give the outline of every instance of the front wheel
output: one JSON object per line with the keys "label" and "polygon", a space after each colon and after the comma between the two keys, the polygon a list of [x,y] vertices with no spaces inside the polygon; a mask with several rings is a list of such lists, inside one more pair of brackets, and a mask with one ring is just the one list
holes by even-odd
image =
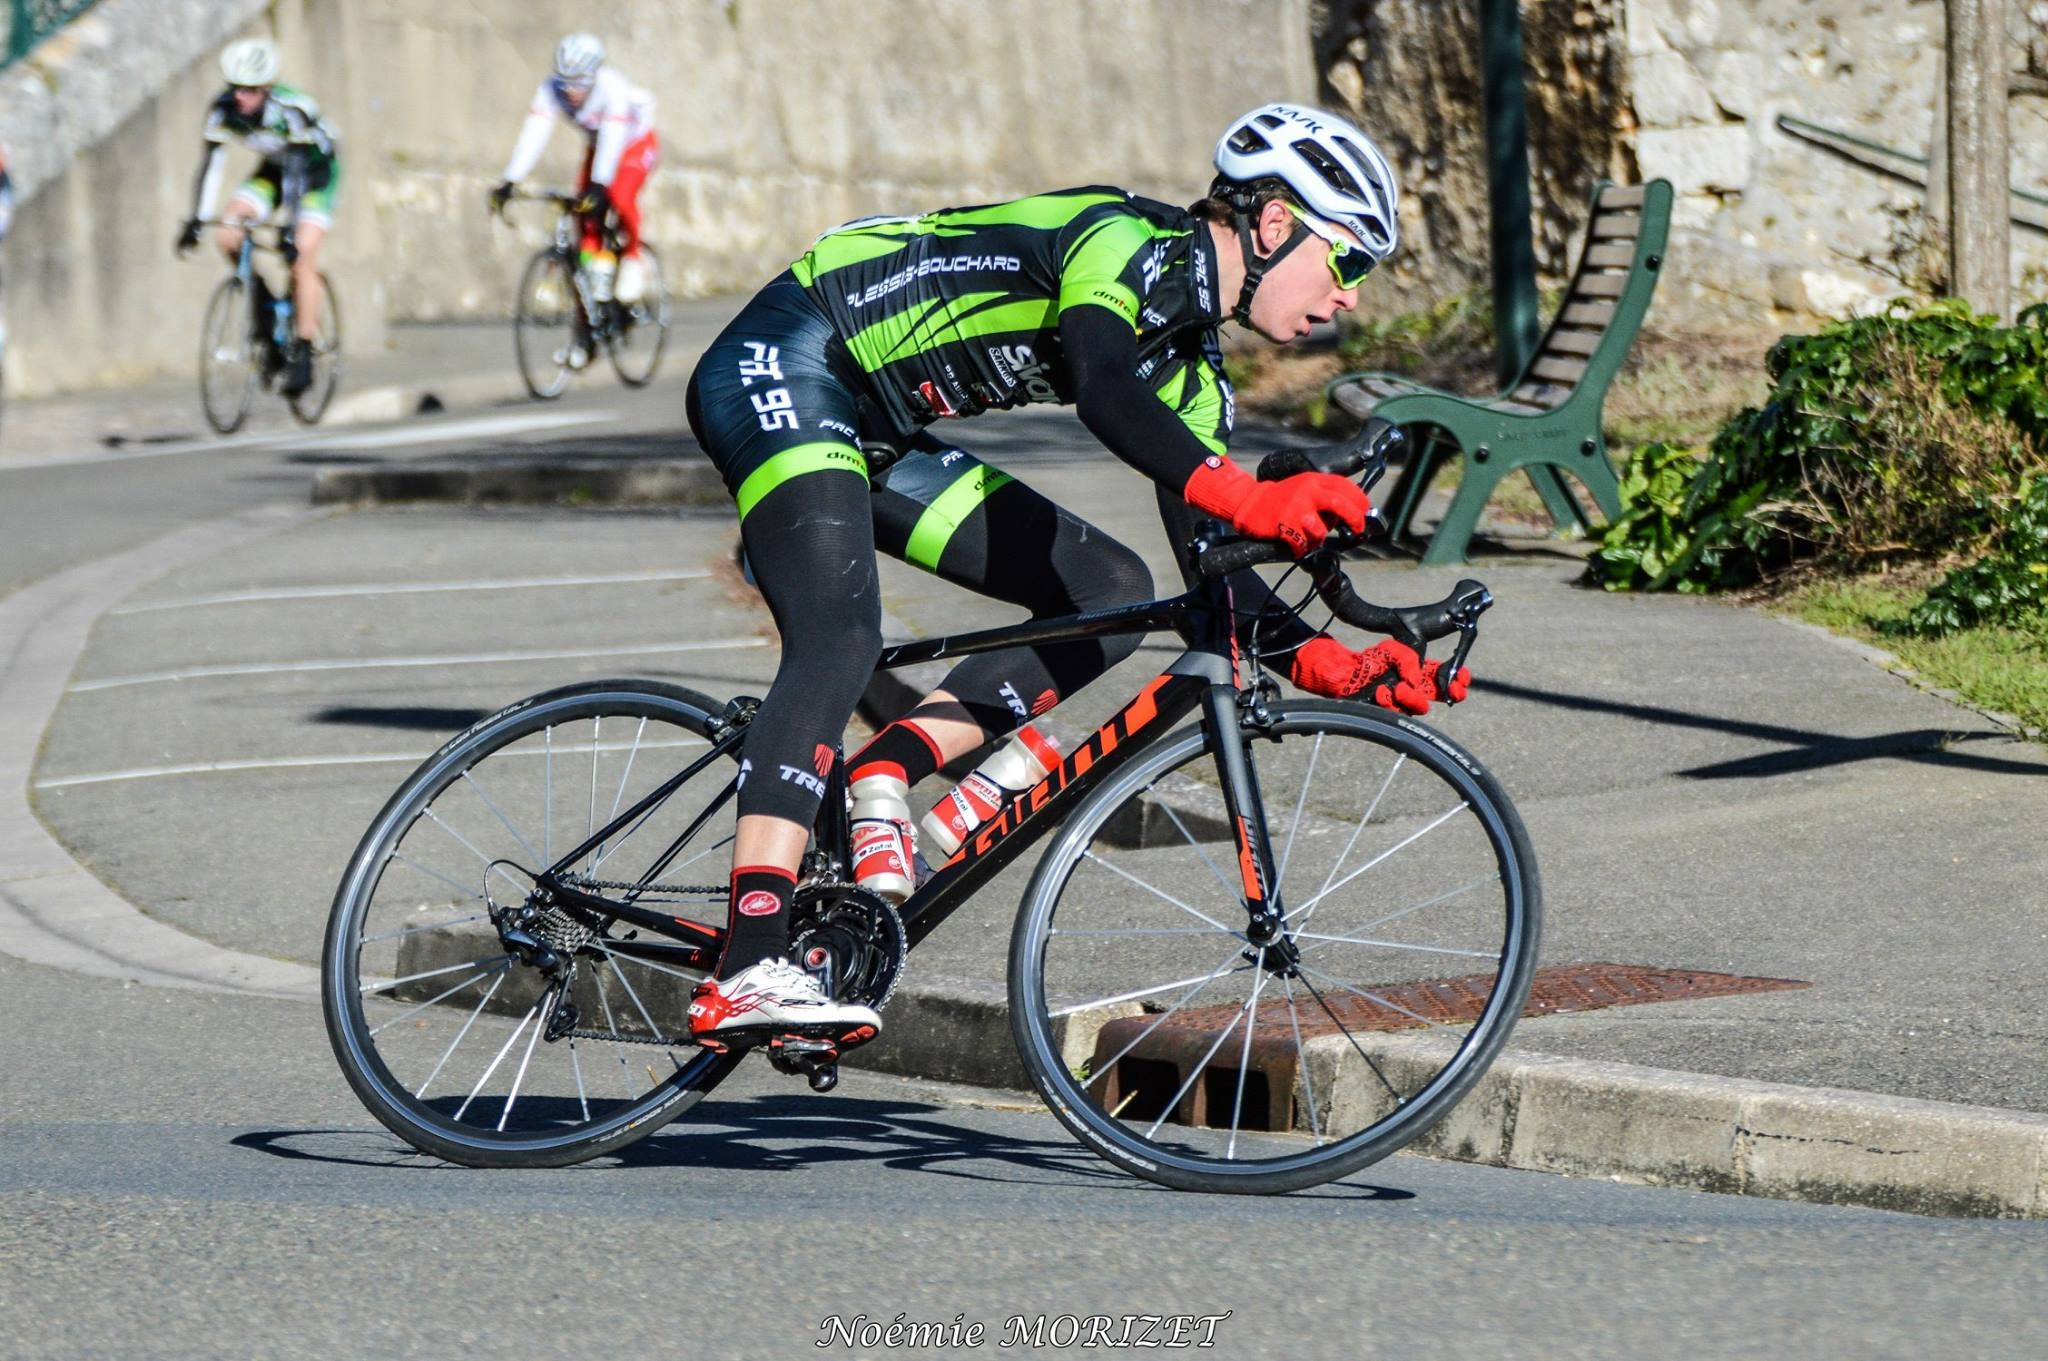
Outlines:
{"label": "front wheel", "polygon": [[[329,1038],[345,1076],[371,1113],[409,1145],[464,1166],[549,1168],[586,1160],[638,1140],[689,1109],[731,1071],[740,1056],[698,1049],[687,1039],[687,1000],[709,964],[663,938],[612,925],[596,929],[537,890],[536,875],[552,866],[556,881],[700,924],[700,941],[721,943],[738,774],[737,741],[714,701],[679,687],[644,681],[602,681],[567,687],[514,704],[450,741],[401,785],[362,839],[335,896],[323,956],[322,991]],[[537,939],[560,963],[540,963],[529,945]]]}
{"label": "front wheel", "polygon": [[238,275],[229,275],[214,290],[203,319],[199,363],[199,381],[203,409],[210,426],[222,436],[239,429],[246,418],[259,377],[255,359],[256,331],[246,286]]}
{"label": "front wheel", "polygon": [[558,398],[566,389],[573,373],[590,359],[590,336],[578,294],[573,257],[558,250],[543,250],[532,258],[523,273],[515,306],[515,350],[522,379],[531,396],[544,401]]}
{"label": "front wheel", "polygon": [[1222,800],[1217,765],[1202,727],[1185,729],[1117,775],[1076,811],[1034,871],[1014,931],[1008,972],[1013,1032],[1038,1091],[1069,1129],[1112,1163],[1170,1188],[1258,1194],[1294,1190],[1342,1177],[1410,1143],[1446,1114],[1484,1073],[1524,1007],[1537,957],[1542,897],[1534,856],[1520,819],[1490,772],[1428,727],[1349,704],[1276,705],[1276,722],[1248,740],[1247,752],[1264,805],[1274,873],[1266,894],[1283,912],[1278,933],[1264,940],[1251,933],[1241,864]]}

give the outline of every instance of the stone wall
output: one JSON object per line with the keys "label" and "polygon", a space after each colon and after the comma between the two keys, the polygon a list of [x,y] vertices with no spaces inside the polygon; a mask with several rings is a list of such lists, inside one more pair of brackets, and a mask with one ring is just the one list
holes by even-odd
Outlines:
{"label": "stone wall", "polygon": [[[1402,185],[1403,256],[1373,287],[1365,305],[1399,310],[1489,283],[1488,213],[1477,4],[1472,0],[1318,0],[1311,19],[1324,102],[1352,117],[1390,153]],[[1523,17],[1537,262],[1547,283],[1571,268],[1571,254],[1592,187],[1602,178],[1633,179],[1623,0],[1524,0]]]}
{"label": "stone wall", "polygon": [[[285,48],[285,79],[311,92],[341,125],[345,171],[329,264],[341,290],[351,347],[375,343],[382,322],[503,315],[521,262],[550,226],[543,210],[526,208],[515,231],[489,220],[483,208],[561,33],[600,20],[618,66],[658,96],[663,163],[643,197],[649,228],[679,292],[750,289],[784,266],[822,229],[864,212],[913,211],[1095,181],[1186,200],[1204,188],[1214,136],[1229,117],[1260,101],[1314,96],[1307,0],[702,0],[620,0],[601,15],[564,0],[106,0],[0,81],[0,135],[21,148],[28,194],[9,253],[10,385],[21,394],[190,371],[203,299],[220,271],[214,256],[176,263],[169,246],[185,213],[218,46],[239,32],[274,31]],[[104,98],[76,97],[69,140],[52,139],[49,90],[98,89]],[[575,171],[575,139],[560,131],[536,179],[563,183]]]}

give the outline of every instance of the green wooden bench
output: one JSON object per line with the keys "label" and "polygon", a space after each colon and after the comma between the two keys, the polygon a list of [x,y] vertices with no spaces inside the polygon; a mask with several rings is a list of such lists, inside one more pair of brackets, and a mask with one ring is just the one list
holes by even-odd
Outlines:
{"label": "green wooden bench", "polygon": [[1406,538],[1429,485],[1453,456],[1464,459],[1458,487],[1422,558],[1428,564],[1461,562],[1487,500],[1503,476],[1525,470],[1559,526],[1595,527],[1563,476],[1577,477],[1610,521],[1621,513],[1619,486],[1606,452],[1601,416],[1607,389],[1626,357],[1649,305],[1664,256],[1673,192],[1667,180],[1639,186],[1600,185],[1594,192],[1586,244],[1561,308],[1521,377],[1497,397],[1472,398],[1439,391],[1390,373],[1355,373],[1333,380],[1325,398],[1355,417],[1378,416],[1406,428],[1413,454],[1391,489],[1384,508],[1394,537]]}

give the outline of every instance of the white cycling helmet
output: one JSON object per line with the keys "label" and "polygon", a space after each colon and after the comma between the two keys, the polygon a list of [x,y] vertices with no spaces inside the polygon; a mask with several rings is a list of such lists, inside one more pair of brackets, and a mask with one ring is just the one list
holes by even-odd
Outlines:
{"label": "white cycling helmet", "polygon": [[605,50],[600,38],[585,32],[576,32],[565,36],[557,46],[554,61],[554,74],[558,80],[573,83],[586,83],[592,80],[605,60]]}
{"label": "white cycling helmet", "polygon": [[231,85],[243,87],[262,87],[276,83],[280,68],[279,52],[274,42],[259,38],[237,41],[227,46],[220,56],[220,68],[223,76]]}
{"label": "white cycling helmet", "polygon": [[1317,109],[1274,102],[1235,119],[1218,142],[1213,163],[1222,179],[1241,184],[1272,176],[1284,181],[1307,211],[1351,231],[1376,261],[1385,261],[1398,247],[1398,186],[1392,167],[1371,140],[1349,122]]}

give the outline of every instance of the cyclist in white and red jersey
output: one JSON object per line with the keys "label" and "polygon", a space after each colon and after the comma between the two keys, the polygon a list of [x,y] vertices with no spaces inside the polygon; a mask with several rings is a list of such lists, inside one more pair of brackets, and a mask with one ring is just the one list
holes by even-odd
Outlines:
{"label": "cyclist in white and red jersey", "polygon": [[588,145],[577,187],[585,220],[582,248],[586,265],[604,249],[598,230],[608,208],[617,215],[625,242],[615,292],[620,302],[633,303],[644,293],[646,273],[641,247],[641,216],[637,197],[658,160],[654,97],[607,63],[603,43],[590,33],[573,33],[560,40],[551,73],[538,85],[521,133],[491,201],[500,210],[537,163],[558,120],[571,122],[586,134]]}

